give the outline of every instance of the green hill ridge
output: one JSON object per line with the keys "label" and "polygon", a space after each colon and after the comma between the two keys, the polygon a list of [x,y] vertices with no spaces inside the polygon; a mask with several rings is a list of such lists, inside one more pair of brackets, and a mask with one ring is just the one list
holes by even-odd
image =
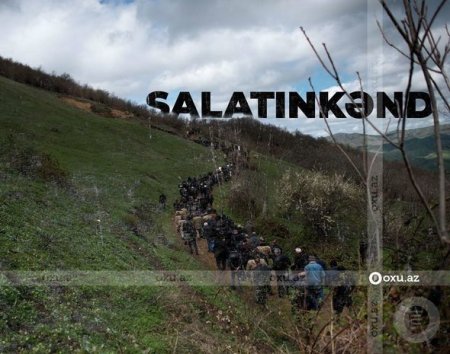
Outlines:
{"label": "green hill ridge", "polygon": [[[142,120],[110,118],[68,105],[59,95],[0,77],[0,271],[84,271],[211,270],[210,255],[204,254],[197,258],[188,254],[173,225],[171,204],[178,196],[178,183],[189,176],[197,176],[213,170],[226,159],[220,150],[213,150],[172,133],[152,128]],[[330,316],[329,310],[317,318],[315,312],[305,313],[299,318],[292,313],[289,299],[270,299],[271,309],[256,307],[252,288],[240,295],[225,287],[200,286],[185,282],[166,287],[146,286],[14,286],[14,276],[0,276],[0,352],[195,353],[228,352],[247,353],[300,352],[315,345],[317,350],[330,344],[330,334],[325,329]],[[252,151],[250,165],[231,181],[215,190],[215,207],[242,224],[254,217],[259,233],[269,240],[276,237],[288,251],[300,245],[328,260],[338,253],[340,262],[350,269],[358,269],[358,246],[365,220],[360,186],[341,176],[301,168],[291,162]],[[364,346],[364,312],[360,311],[340,320],[344,344],[347,331],[360,331],[355,346]],[[298,204],[285,203],[298,198],[310,204],[306,209],[311,215],[310,225]],[[355,308],[365,308],[364,289],[354,293]],[[157,198],[162,192],[168,196],[168,209],[160,210]],[[394,222],[401,222],[403,204],[397,203]],[[316,222],[317,210],[327,209],[327,217]],[[323,237],[320,243],[311,230]]]}
{"label": "green hill ridge", "polygon": [[[172,212],[159,210],[157,203],[158,197],[163,191],[172,202],[178,194],[177,185],[181,179],[210,171],[223,161],[222,155],[209,149],[177,136],[155,129],[151,130],[139,121],[107,118],[68,105],[57,95],[0,77],[0,215],[0,271],[88,271],[203,270],[205,264],[187,254],[172,225]],[[285,337],[282,331],[294,331],[292,321],[281,327],[279,315],[273,315],[255,328],[253,321],[261,316],[260,309],[251,306],[253,299],[241,298],[227,289],[179,284],[169,287],[141,286],[82,286],[72,287],[50,286],[13,286],[13,279],[2,276],[0,290],[0,352],[117,352],[178,353],[236,351],[270,353],[280,346],[296,351],[296,341]]]}

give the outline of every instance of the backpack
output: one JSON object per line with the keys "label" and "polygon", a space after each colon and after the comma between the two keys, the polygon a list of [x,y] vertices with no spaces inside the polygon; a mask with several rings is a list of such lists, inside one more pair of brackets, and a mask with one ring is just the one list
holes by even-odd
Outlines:
{"label": "backpack", "polygon": [[183,230],[184,238],[187,239],[191,238],[192,236],[193,234],[194,236],[195,231],[191,221],[186,221],[183,225]]}
{"label": "backpack", "polygon": [[230,267],[232,270],[236,270],[242,266],[242,262],[241,255],[236,251],[232,251],[230,254],[229,259]]}

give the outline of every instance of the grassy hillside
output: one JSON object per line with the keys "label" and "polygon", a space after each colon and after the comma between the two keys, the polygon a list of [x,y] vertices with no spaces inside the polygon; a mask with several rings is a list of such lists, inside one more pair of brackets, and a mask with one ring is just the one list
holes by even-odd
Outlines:
{"label": "grassy hillside", "polygon": [[[164,191],[173,202],[179,179],[209,171],[213,168],[210,150],[172,135],[154,130],[150,139],[148,130],[136,122],[104,118],[66,105],[55,95],[0,78],[0,180],[0,270],[137,270],[168,269],[202,269],[202,264],[186,254],[171,226],[171,211],[159,211],[156,205],[159,194]],[[147,287],[58,287],[16,287],[8,285],[11,279],[2,278],[0,290],[0,352],[143,352],[171,352],[175,346],[178,352],[207,352],[214,348],[251,348],[255,342],[263,349],[268,346],[258,330],[250,330],[249,319],[243,316],[235,320],[246,336],[240,339],[230,334],[231,329],[217,313],[225,314],[232,302],[234,307],[244,306],[238,298],[231,295],[219,300],[214,289],[175,285],[169,288]]]}
{"label": "grassy hillside", "polygon": [[[42,240],[39,234],[44,235],[49,245],[58,244],[54,252],[31,255],[29,259],[2,254],[3,268],[20,267],[22,262],[27,268],[40,269],[60,268],[73,269],[132,269],[146,266],[147,260],[133,257],[126,253],[127,242],[119,239],[129,232],[126,227],[141,214],[146,220],[146,229],[158,232],[159,222],[152,219],[159,194],[163,191],[173,198],[180,177],[209,171],[212,167],[209,151],[179,138],[154,130],[150,139],[148,130],[138,124],[126,121],[107,119],[66,106],[53,95],[0,78],[0,95],[2,99],[0,121],[3,152],[2,185],[2,232],[11,237],[1,238],[14,243],[14,248],[19,250],[34,249]],[[41,176],[49,166],[39,167],[45,155],[57,164],[61,175],[65,176],[63,185]],[[10,247],[2,247],[0,252],[7,252]],[[67,235],[59,234],[64,229]]]}
{"label": "grassy hillside", "polygon": [[[0,271],[34,270],[132,271],[155,270],[197,270],[214,269],[212,257],[206,253],[204,242],[200,244],[201,257],[195,258],[188,254],[173,226],[171,204],[178,195],[177,186],[181,179],[211,171],[224,160],[222,154],[199,145],[172,134],[149,128],[137,120],[104,117],[67,104],[67,100],[48,92],[26,86],[0,77]],[[0,352],[14,353],[21,352],[175,353],[220,352],[244,353],[303,352],[312,346],[319,351],[330,343],[330,333],[325,328],[331,317],[328,303],[318,317],[315,312],[304,312],[300,317],[292,313],[289,300],[270,297],[269,308],[261,308],[254,303],[254,288],[237,293],[228,288],[199,286],[190,281],[174,283],[167,287],[118,285],[78,286],[14,286],[14,275],[2,274],[0,278]],[[334,258],[351,269],[358,268],[357,249],[366,214],[355,200],[364,201],[360,188],[337,175],[303,169],[291,163],[252,150],[249,169],[243,170],[228,183],[215,188],[215,207],[243,224],[251,218],[259,233],[268,240],[277,239],[289,253],[299,245],[329,261]],[[354,294],[354,307],[335,324],[343,333],[337,340],[342,346],[350,337],[355,349],[365,346],[365,289],[357,289]],[[158,196],[164,192],[168,197],[168,210],[158,208]],[[310,209],[287,204],[287,200],[302,200]],[[401,210],[393,221],[403,223]],[[315,216],[325,207],[328,213]]]}
{"label": "grassy hillside", "polygon": [[[0,271],[89,270],[131,271],[140,270],[194,270],[215,269],[202,243],[200,259],[190,256],[174,230],[170,205],[178,194],[177,186],[181,178],[198,175],[214,169],[211,150],[178,137],[154,129],[150,131],[138,121],[102,117],[68,105],[55,94],[26,86],[0,77]],[[228,288],[201,286],[187,282],[175,283],[167,287],[144,286],[114,286],[16,286],[14,276],[5,273],[0,279],[0,352],[13,353],[37,352],[152,353],[240,352],[249,353],[298,352],[304,343],[303,335],[315,338],[320,327],[309,329],[315,314],[304,314],[302,319],[309,327],[299,328],[288,299],[272,298],[270,309],[262,309],[254,303],[254,290],[249,288],[238,294]],[[257,170],[251,172],[254,178],[261,174],[267,186],[266,192],[268,208],[276,209],[276,181],[293,165],[260,155],[255,161]],[[161,192],[168,194],[169,206],[166,211],[158,210],[157,201]],[[233,185],[227,184],[215,190],[218,206]],[[215,151],[216,165],[223,162],[221,153]],[[302,236],[301,225],[292,224],[292,229]],[[239,220],[240,213],[230,213]]]}

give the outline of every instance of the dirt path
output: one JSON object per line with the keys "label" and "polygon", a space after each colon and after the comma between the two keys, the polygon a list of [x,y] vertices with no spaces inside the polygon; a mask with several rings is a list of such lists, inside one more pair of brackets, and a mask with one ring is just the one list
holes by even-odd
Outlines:
{"label": "dirt path", "polygon": [[197,243],[199,251],[199,256],[195,256],[197,257],[211,270],[217,270],[214,254],[208,251],[207,243],[206,239],[203,239],[199,238],[201,239],[197,239]]}

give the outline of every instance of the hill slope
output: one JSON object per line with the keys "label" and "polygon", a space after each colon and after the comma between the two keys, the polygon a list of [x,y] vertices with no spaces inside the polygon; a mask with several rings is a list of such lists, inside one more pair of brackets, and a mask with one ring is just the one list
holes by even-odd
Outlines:
{"label": "hill slope", "polygon": [[[157,204],[158,195],[164,191],[173,202],[180,177],[202,174],[215,168],[210,150],[175,136],[154,130],[150,139],[148,130],[137,122],[106,118],[68,106],[54,94],[25,86],[0,77],[0,267],[0,271],[33,270],[108,270],[121,271],[167,269],[204,269],[204,265],[187,255],[171,225],[171,212],[159,210]],[[262,338],[260,329],[252,329],[243,303],[233,294],[218,298],[216,289],[192,287],[187,284],[175,284],[169,287],[140,286],[132,287],[91,286],[63,287],[58,286],[36,287],[12,286],[13,279],[2,277],[0,289],[0,352],[58,351],[69,352],[171,352],[177,348],[177,352],[208,352],[228,349],[251,351],[270,352],[274,347]],[[241,310],[229,314],[238,330],[232,328],[223,319],[231,307]],[[221,162],[221,156],[215,156],[217,163]]]}
{"label": "hill slope", "polygon": [[[156,129],[151,130],[139,120],[106,117],[92,113],[89,109],[67,105],[67,98],[0,78],[0,271],[34,270],[111,271],[186,270],[195,271],[214,269],[214,260],[202,241],[200,257],[191,257],[174,229],[171,208],[162,211],[157,205],[158,197],[163,192],[168,196],[169,204],[178,196],[177,186],[181,179],[214,170],[224,159],[222,153]],[[330,300],[319,315],[315,312],[292,313],[289,299],[270,296],[268,309],[255,305],[253,287],[237,293],[227,287],[198,285],[189,280],[171,283],[164,287],[141,285],[138,272],[135,285],[117,283],[123,278],[112,278],[114,283],[74,286],[15,286],[14,273],[0,275],[0,352],[140,352],[153,353],[240,352],[244,353],[303,352],[312,348],[319,352],[333,341],[331,332],[326,329],[331,319]],[[276,237],[288,255],[299,245],[309,252],[316,252],[328,262],[335,258],[350,269],[358,269],[358,253],[361,230],[365,228],[365,215],[360,204],[364,199],[360,186],[336,173],[332,175],[307,169],[272,156],[268,153],[251,151],[250,165],[215,191],[215,206],[242,223],[252,218],[258,231],[269,241]],[[354,308],[339,319],[334,330],[343,330],[335,345],[345,345],[349,335],[355,349],[364,348],[365,313],[354,309],[366,309],[364,289],[359,289],[353,294]],[[311,152],[317,148],[312,140]]]}

